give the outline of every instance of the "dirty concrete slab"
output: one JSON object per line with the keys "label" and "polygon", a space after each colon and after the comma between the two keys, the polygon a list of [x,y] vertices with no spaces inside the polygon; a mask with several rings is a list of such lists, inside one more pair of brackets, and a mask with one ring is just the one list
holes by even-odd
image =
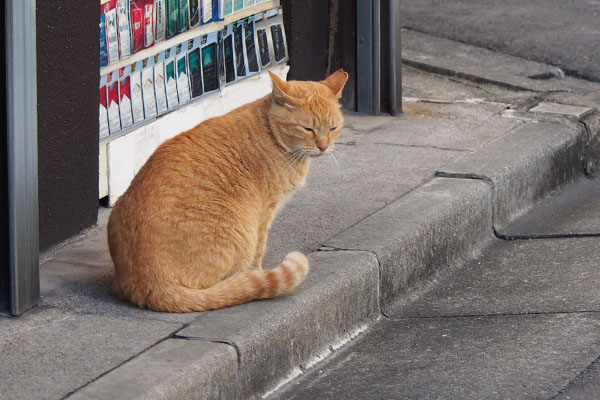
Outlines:
{"label": "dirty concrete slab", "polygon": [[530,212],[507,226],[501,231],[502,235],[510,237],[527,237],[600,234],[600,173],[582,177],[572,184],[561,188],[554,194],[540,201]]}
{"label": "dirty concrete slab", "polygon": [[505,241],[497,239],[482,255],[451,271],[447,271],[430,282],[426,288],[408,297],[401,297],[387,312],[392,318],[428,318],[446,316],[458,316],[500,314],[524,314],[557,312],[564,313],[600,311],[600,271],[597,266],[600,255],[600,237],[594,238],[547,239],[531,240]]}
{"label": "dirty concrete slab", "polygon": [[10,399],[38,399],[61,398],[128,360],[181,328],[182,324],[94,314],[80,314],[41,306],[17,318],[0,318],[0,352],[2,356],[2,377],[0,381],[0,397]]}
{"label": "dirty concrete slab", "polygon": [[286,399],[363,399],[367,398],[490,399],[516,399],[551,398],[575,376],[595,359],[600,352],[600,340],[597,333],[600,328],[600,317],[595,314],[557,314],[553,315],[521,315],[412,319],[397,321],[382,321],[370,331],[326,362],[309,371],[304,377],[292,383],[271,398]]}

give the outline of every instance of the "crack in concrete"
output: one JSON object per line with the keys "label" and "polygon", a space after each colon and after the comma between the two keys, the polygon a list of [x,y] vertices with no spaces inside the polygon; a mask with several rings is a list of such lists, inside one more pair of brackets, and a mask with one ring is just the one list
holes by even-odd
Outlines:
{"label": "crack in concrete", "polygon": [[594,365],[600,364],[600,356],[599,356],[576,374],[568,383],[555,394],[547,400],[551,400],[555,399],[565,391],[571,387],[575,386],[576,382],[583,377],[586,373],[592,369]]}
{"label": "crack in concrete", "polygon": [[242,360],[241,351],[238,345],[233,341],[224,339],[214,338],[208,338],[180,335],[175,333],[170,337],[173,339],[183,340],[198,341],[202,341],[211,343],[215,343],[228,345],[234,348],[236,354],[238,369],[241,373],[242,367]]}

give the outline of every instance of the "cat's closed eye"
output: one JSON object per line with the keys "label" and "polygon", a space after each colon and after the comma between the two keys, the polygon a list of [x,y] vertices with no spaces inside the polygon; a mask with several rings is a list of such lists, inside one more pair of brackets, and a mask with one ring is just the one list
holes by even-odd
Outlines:
{"label": "cat's closed eye", "polygon": [[309,127],[303,127],[305,131],[306,130],[307,132],[311,132],[314,133],[314,129]]}

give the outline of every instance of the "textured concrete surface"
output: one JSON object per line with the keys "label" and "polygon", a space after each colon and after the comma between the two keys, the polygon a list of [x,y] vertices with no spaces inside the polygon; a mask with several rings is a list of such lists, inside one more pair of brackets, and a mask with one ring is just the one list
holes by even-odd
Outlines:
{"label": "textured concrete surface", "polygon": [[397,321],[382,321],[370,332],[342,351],[326,364],[318,366],[301,380],[290,384],[286,391],[276,393],[270,398],[283,399],[533,399],[548,399],[569,383],[570,379],[592,362],[600,351],[600,341],[597,334],[600,327],[600,316],[584,314],[559,314],[557,315],[490,316],[432,319],[413,319]]}
{"label": "textured concrete surface", "polygon": [[600,44],[600,30],[598,30],[598,20],[600,16],[600,3],[594,0],[586,1],[536,0],[525,1],[513,0],[499,2],[487,0],[475,2],[464,0],[445,2],[434,0],[407,0],[402,2],[401,9],[403,26],[416,30],[532,60],[535,60],[560,67],[569,73],[591,80],[600,82],[600,55],[598,51]]}

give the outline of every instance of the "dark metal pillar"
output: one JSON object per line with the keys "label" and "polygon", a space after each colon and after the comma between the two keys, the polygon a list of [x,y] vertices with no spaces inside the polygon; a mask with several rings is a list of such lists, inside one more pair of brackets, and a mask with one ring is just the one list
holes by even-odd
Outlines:
{"label": "dark metal pillar", "polygon": [[36,305],[39,299],[39,232],[38,196],[37,133],[36,36],[36,0],[5,0],[6,115],[8,207],[8,264],[10,284],[10,314],[17,315]]}
{"label": "dark metal pillar", "polygon": [[357,0],[357,111],[372,114],[377,114],[385,112],[395,115],[401,112],[401,87],[400,12],[399,8],[400,0]]}

